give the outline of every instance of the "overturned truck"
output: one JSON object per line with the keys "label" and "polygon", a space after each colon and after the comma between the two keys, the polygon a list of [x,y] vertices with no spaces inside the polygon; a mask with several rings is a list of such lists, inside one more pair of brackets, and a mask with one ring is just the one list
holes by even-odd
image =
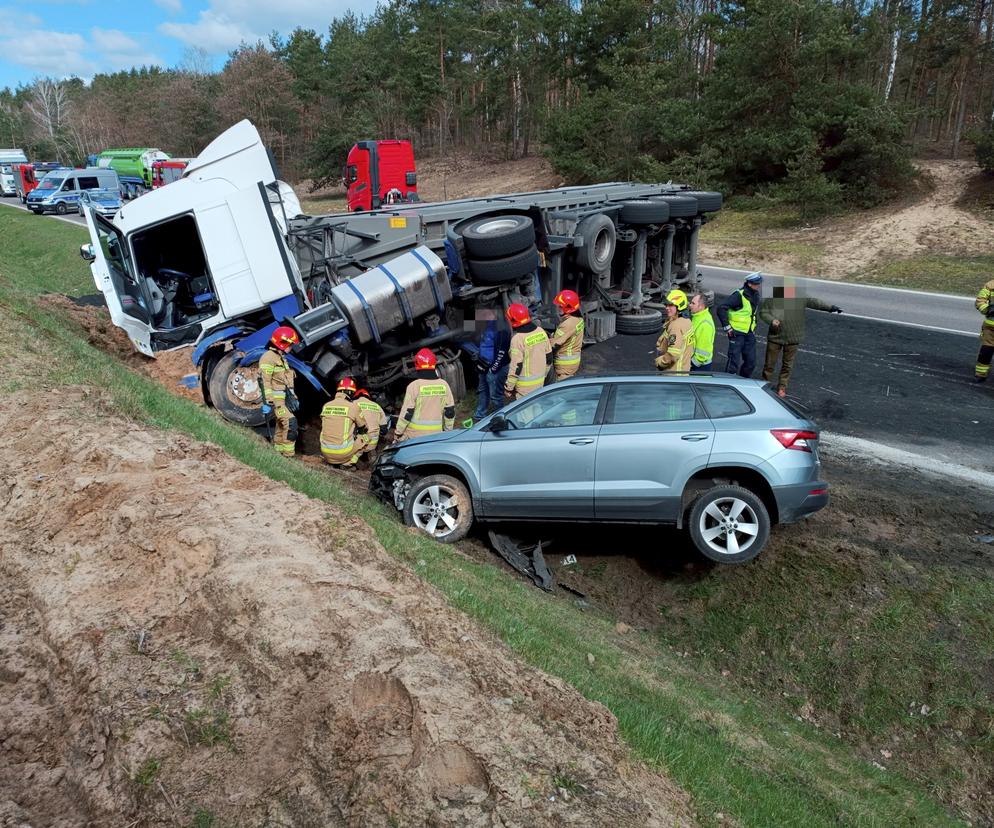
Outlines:
{"label": "overturned truck", "polygon": [[412,353],[427,345],[438,352],[440,372],[459,397],[466,388],[459,347],[486,309],[500,315],[511,301],[527,304],[538,322],[551,329],[557,321],[552,298],[565,287],[581,295],[587,335],[598,341],[620,334],[655,333],[663,323],[658,301],[672,285],[699,287],[696,258],[699,229],[721,205],[721,195],[672,184],[610,183],[320,216],[303,215],[291,187],[279,181],[271,158],[254,127],[245,120],[220,135],[187,167],[181,180],[125,205],[111,220],[86,211],[92,243],[80,249],[105,297],[113,322],[126,331],[137,350],[147,355],[191,344],[205,400],[234,422],[257,426],[264,422],[257,363],[274,328],[282,324],[294,326],[302,341],[288,357],[300,379],[322,395],[330,393],[344,374],[384,396],[413,374]]}

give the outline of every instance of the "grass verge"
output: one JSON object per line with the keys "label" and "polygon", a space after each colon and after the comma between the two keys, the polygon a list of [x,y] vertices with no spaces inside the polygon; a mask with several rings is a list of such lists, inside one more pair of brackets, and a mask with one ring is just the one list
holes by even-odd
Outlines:
{"label": "grass verge", "polygon": [[935,254],[924,254],[907,258],[893,260],[875,266],[869,270],[858,274],[858,281],[886,286],[907,288],[959,295],[975,296],[980,288],[989,280],[994,269],[994,255],[975,256],[971,257]]}
{"label": "grass verge", "polygon": [[525,660],[569,682],[589,698],[604,704],[616,714],[621,732],[636,756],[668,772],[692,796],[702,824],[775,825],[950,825],[958,823],[933,797],[897,774],[880,770],[858,756],[846,743],[797,720],[785,704],[723,683],[715,674],[700,670],[649,636],[618,635],[610,618],[546,596],[490,566],[466,560],[453,551],[404,529],[393,512],[374,500],[345,490],[330,474],[281,458],[253,434],[224,422],[212,412],[177,397],[88,344],[77,325],[35,301],[41,292],[91,291],[88,271],[74,252],[85,235],[74,227],[0,210],[0,345],[15,356],[6,373],[7,388],[25,386],[57,392],[61,385],[80,384],[101,389],[113,409],[140,422],[216,444],[252,468],[311,497],[329,502],[366,520],[386,549],[407,563],[453,603],[490,630]]}

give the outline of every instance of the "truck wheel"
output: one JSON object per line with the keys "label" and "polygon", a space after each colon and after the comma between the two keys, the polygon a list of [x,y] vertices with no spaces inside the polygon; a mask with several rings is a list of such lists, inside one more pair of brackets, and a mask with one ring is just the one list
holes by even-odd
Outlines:
{"label": "truck wheel", "polygon": [[443,543],[452,543],[464,538],[473,524],[473,510],[471,497],[465,486],[455,477],[445,474],[426,476],[414,482],[406,496],[404,503],[403,516],[406,525],[415,527]]}
{"label": "truck wheel", "polygon": [[493,285],[519,281],[524,277],[533,273],[539,264],[538,250],[532,246],[512,256],[497,259],[481,260],[469,259],[468,266],[474,283],[486,285]]}
{"label": "truck wheel", "polygon": [[659,310],[645,309],[638,313],[616,313],[616,330],[617,334],[634,335],[657,333],[661,330],[663,322],[662,314]]}
{"label": "truck wheel", "polygon": [[224,418],[234,423],[252,426],[261,426],[267,421],[262,411],[262,397],[259,381],[259,366],[241,366],[237,364],[244,355],[241,351],[231,350],[211,365],[207,382],[211,401]]}
{"label": "truck wheel", "polygon": [[59,202],[56,207],[56,211],[58,215],[66,215],[67,211],[67,206],[65,202]]}
{"label": "truck wheel", "polygon": [[478,259],[497,259],[517,254],[533,246],[535,242],[535,230],[531,217],[518,215],[501,215],[487,217],[470,222],[462,232],[468,257]]}
{"label": "truck wheel", "polygon": [[666,203],[668,206],[670,218],[692,217],[696,216],[698,212],[698,206],[697,199],[691,196],[682,195],[665,195],[655,196],[650,200]]}
{"label": "truck wheel", "polygon": [[681,193],[681,195],[695,198],[697,202],[698,212],[702,213],[719,211],[723,203],[723,197],[721,193],[708,191],[689,191],[685,193]]}
{"label": "truck wheel", "polygon": [[699,496],[692,507],[688,524],[688,530],[695,547],[706,557],[719,563],[738,564],[752,560],[761,552],[768,540],[770,531],[770,519],[765,506],[760,498],[748,489],[733,485],[723,485],[709,489]]}
{"label": "truck wheel", "polygon": [[596,274],[605,273],[610,267],[616,247],[616,228],[611,218],[603,214],[597,214],[583,219],[577,227],[576,235],[582,237],[583,245],[576,250],[576,261],[580,266]]}
{"label": "truck wheel", "polygon": [[619,217],[622,223],[633,225],[660,224],[664,223],[670,218],[670,212],[667,203],[654,199],[637,199],[623,202]]}

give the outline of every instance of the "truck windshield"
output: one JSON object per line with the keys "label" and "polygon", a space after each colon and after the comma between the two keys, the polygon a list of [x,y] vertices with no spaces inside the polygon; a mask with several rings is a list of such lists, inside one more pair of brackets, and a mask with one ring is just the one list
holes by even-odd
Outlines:
{"label": "truck windshield", "polygon": [[95,214],[94,218],[102,252],[116,293],[120,299],[123,312],[146,323],[151,323],[151,316],[148,310],[148,303],[140,286],[134,275],[133,266],[126,242],[122,233],[108,221]]}
{"label": "truck windshield", "polygon": [[60,188],[65,178],[54,178],[46,176],[39,184],[37,188],[43,190],[52,189],[54,190]]}

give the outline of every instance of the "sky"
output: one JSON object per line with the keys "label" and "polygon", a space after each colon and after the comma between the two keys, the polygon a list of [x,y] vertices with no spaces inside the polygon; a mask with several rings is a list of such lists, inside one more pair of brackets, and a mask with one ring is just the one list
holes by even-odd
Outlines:
{"label": "sky", "polygon": [[286,34],[299,26],[325,33],[332,19],[350,10],[359,15],[370,15],[376,8],[375,0],[0,0],[0,88],[29,84],[38,76],[65,77],[76,75],[88,81],[94,74],[150,65],[173,67],[182,64],[188,48],[203,49],[213,60],[214,68],[220,68],[228,52],[244,41],[252,44],[259,39],[267,41],[273,30]]}

